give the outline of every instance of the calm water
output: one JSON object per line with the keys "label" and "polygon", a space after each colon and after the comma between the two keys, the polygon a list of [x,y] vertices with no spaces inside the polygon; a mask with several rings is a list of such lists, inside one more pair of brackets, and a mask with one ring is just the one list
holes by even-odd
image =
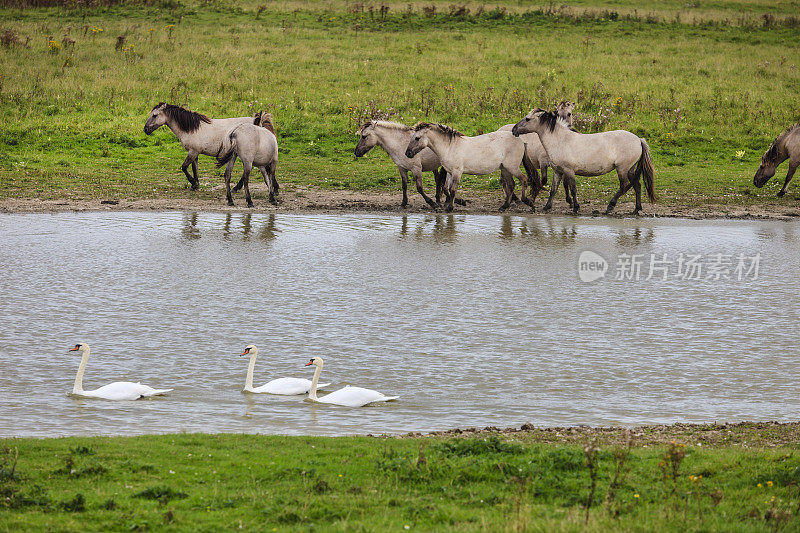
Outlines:
{"label": "calm water", "polygon": [[[798,339],[800,280],[800,226],[797,222],[634,220],[457,215],[369,216],[157,212],[91,213],[0,215],[0,435],[134,434],[185,431],[332,434],[398,432],[481,426],[667,423],[677,421],[796,420],[800,414]],[[250,342],[260,346],[255,385],[280,376],[312,377],[304,363],[315,354],[325,357],[324,381],[363,386],[402,397],[398,402],[356,409],[310,404],[299,398],[241,394],[248,362],[237,354]],[[176,389],[167,397],[128,403],[68,398],[80,358],[66,350],[79,341],[93,346],[84,384],[88,390],[119,379]],[[698,253],[702,279],[680,279],[676,264],[647,281],[651,257],[675,261]],[[578,279],[578,256],[585,249],[600,253],[610,263],[605,278],[586,284]],[[715,254],[725,254],[731,279],[704,279]],[[623,253],[643,262],[639,279],[616,279],[618,273],[636,277]],[[735,270],[739,253],[751,269],[758,255],[758,273]]]}

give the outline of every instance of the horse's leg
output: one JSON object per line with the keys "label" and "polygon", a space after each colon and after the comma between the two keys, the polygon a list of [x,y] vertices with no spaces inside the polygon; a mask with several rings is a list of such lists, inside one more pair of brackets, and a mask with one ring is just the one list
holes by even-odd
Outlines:
{"label": "horse's leg", "polygon": [[[432,199],[425,194],[422,184],[422,173],[421,168],[412,170],[415,180],[416,188],[417,192],[421,195],[426,203],[435,211],[437,207],[437,203]],[[437,172],[438,171],[434,170],[434,177],[438,180]],[[437,182],[437,189],[439,188],[439,184]]]}
{"label": "horse's leg", "polygon": [[[508,169],[508,171],[510,174],[509,180],[513,183],[513,177],[516,177],[520,184],[521,188],[521,201],[525,204],[529,206],[534,210],[534,206],[532,201],[526,197],[526,187],[528,182],[528,178],[517,168]],[[536,185],[535,183],[532,186],[533,189]],[[533,180],[534,182],[539,180]]]}
{"label": "horse's leg", "polygon": [[552,208],[552,202],[555,195],[559,188],[562,177],[562,173],[554,168],[554,175],[549,196],[547,201],[545,205],[541,211],[546,212]]}
{"label": "horse's leg", "polygon": [[398,167],[401,177],[403,198],[401,204],[401,208],[405,208],[408,203],[407,191],[408,175],[407,170],[402,168]]}
{"label": "horse's leg", "polygon": [[501,167],[501,176],[500,180],[505,194],[505,199],[503,204],[499,207],[499,211],[505,211],[511,204],[512,187],[513,183],[513,178],[509,180],[509,174],[507,170],[503,167]]}
{"label": "horse's leg", "polygon": [[225,180],[227,201],[229,206],[234,206],[234,203],[232,197],[230,184],[232,171],[234,166],[234,162],[232,158],[228,163],[226,167],[225,174]]}
{"label": "horse's leg", "polygon": [[449,175],[448,181],[450,182],[449,193],[447,197],[445,212],[453,212],[453,203],[460,180],[461,175],[461,171],[459,170]]}
{"label": "horse's leg", "polygon": [[275,206],[278,202],[275,200],[273,183],[271,172],[267,170],[268,165],[263,167],[259,167],[266,185],[267,184],[269,192],[269,202]]}
{"label": "horse's leg", "polygon": [[789,182],[791,181],[796,170],[798,166],[798,164],[793,165],[790,163],[783,187],[781,189],[777,194],[778,197],[781,197],[785,195]]}
{"label": "horse's leg", "polygon": [[630,182],[635,192],[635,208],[632,215],[638,215],[642,209],[641,198],[641,182],[639,177],[637,176]]}
{"label": "horse's leg", "polygon": [[579,206],[577,201],[576,190],[576,183],[575,176],[574,172],[570,169],[565,169],[563,176],[565,190],[569,196],[571,192],[572,202],[567,201],[572,206],[573,213],[577,213]]}
{"label": "horse's leg", "polygon": [[447,174],[443,167],[441,167],[433,171],[436,189],[435,194],[435,199],[437,207],[441,206],[441,195],[443,191],[444,182]]}
{"label": "horse's leg", "polygon": [[564,182],[565,199],[567,204],[571,207],[573,207],[573,198],[571,194],[572,185],[569,181],[565,179]]}
{"label": "horse's leg", "polygon": [[268,172],[272,186],[272,195],[270,199],[271,203],[277,204],[275,197],[279,191],[279,184],[277,180],[276,174],[277,168],[277,161],[273,160],[268,167]]}
{"label": "horse's leg", "polygon": [[611,213],[616,205],[620,197],[631,188],[632,185],[625,175],[618,168],[617,171],[620,184],[619,189],[612,198],[606,210],[607,215]]}
{"label": "horse's leg", "polygon": [[253,204],[249,189],[249,177],[252,170],[253,163],[243,160],[242,161],[244,169],[242,179],[244,183],[244,188],[248,207],[253,207]]}
{"label": "horse's leg", "polygon": [[[199,186],[199,179],[197,179],[196,160],[199,154],[189,151],[187,156],[181,167],[181,169],[184,173],[187,179],[191,185],[191,190],[198,190]],[[192,163],[195,176],[194,179],[188,172],[188,167]]]}
{"label": "horse's leg", "polygon": [[199,188],[199,177],[198,170],[197,157],[195,157],[195,158],[192,162],[192,169],[193,173],[194,181],[198,186]]}

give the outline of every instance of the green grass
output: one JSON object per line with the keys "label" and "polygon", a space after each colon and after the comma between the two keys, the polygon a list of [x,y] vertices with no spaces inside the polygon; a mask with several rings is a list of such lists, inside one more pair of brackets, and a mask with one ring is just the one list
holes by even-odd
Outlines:
{"label": "green grass", "polygon": [[[333,438],[187,434],[155,436],[0,440],[0,530],[133,531],[156,530],[166,527],[186,531],[237,529],[265,531],[583,531],[591,481],[584,445],[538,442],[531,434],[521,433],[503,437],[484,433],[477,437],[408,439],[357,437]],[[589,530],[749,531],[798,529],[800,454],[796,444],[765,448],[723,445],[689,446],[662,444],[643,446],[641,442],[629,449],[623,446],[600,445],[595,454],[596,486],[588,516]]]}
{"label": "green grass", "polygon": [[[533,106],[550,106],[564,98],[577,101],[576,124],[585,132],[625,128],[649,140],[657,169],[657,191],[665,204],[700,205],[707,203],[797,205],[797,194],[774,200],[783,168],[764,190],[754,190],[750,181],[763,152],[778,133],[800,118],[800,21],[794,21],[798,1],[769,5],[762,2],[704,4],[697,7],[715,15],[695,23],[685,15],[678,23],[674,16],[692,10],[672,1],[650,2],[635,13],[627,2],[574,3],[566,10],[531,3],[488,3],[481,13],[474,4],[469,14],[459,14],[440,1],[436,14],[425,15],[420,4],[391,4],[387,14],[343,2],[296,2],[287,4],[229,3],[211,1],[184,4],[173,0],[149,5],[125,3],[93,8],[0,9],[0,30],[10,45],[0,47],[0,197],[85,199],[102,198],[217,198],[221,172],[201,156],[202,191],[191,194],[179,167],[186,153],[166,128],[147,138],[141,130],[150,108],[161,99],[215,116],[242,116],[264,107],[272,111],[279,129],[280,182],[325,189],[394,190],[400,187],[396,169],[379,149],[357,161],[352,155],[357,125],[366,118],[386,118],[410,123],[428,119],[447,123],[470,135],[519,120]],[[614,176],[579,180],[579,197],[606,200],[616,187]],[[461,182],[473,191],[495,189],[497,180],[473,176]]]}

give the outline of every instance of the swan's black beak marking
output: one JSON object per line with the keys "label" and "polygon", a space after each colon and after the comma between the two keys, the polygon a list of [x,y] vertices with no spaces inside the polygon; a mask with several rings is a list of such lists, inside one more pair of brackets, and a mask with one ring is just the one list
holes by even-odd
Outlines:
{"label": "swan's black beak marking", "polygon": [[242,354],[240,354],[240,356],[247,355],[249,353],[250,349],[248,347],[247,350],[246,348]]}
{"label": "swan's black beak marking", "polygon": [[75,347],[70,349],[69,351],[72,352],[70,351],[75,351],[79,350],[81,345],[76,345]]}
{"label": "swan's black beak marking", "polygon": [[313,359],[311,360],[303,366],[309,366],[313,364]]}

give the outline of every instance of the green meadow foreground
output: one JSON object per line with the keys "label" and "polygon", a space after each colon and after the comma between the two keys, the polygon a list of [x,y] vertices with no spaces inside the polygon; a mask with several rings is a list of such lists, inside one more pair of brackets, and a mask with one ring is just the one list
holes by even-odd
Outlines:
{"label": "green meadow foreground", "polygon": [[589,530],[724,530],[728,531],[797,530],[800,525],[800,456],[798,424],[748,423],[731,425],[641,427],[632,430],[579,428],[470,431],[409,438],[383,437],[300,437],[188,434],[133,437],[96,437],[0,440],[0,530],[115,531],[161,530],[210,531],[237,529],[264,531],[570,531]]}
{"label": "green meadow foreground", "polygon": [[[755,189],[751,181],[762,155],[776,135],[800,118],[800,23],[797,0],[767,4],[756,0],[708,5],[663,0],[637,4],[576,2],[560,7],[538,2],[459,4],[444,2],[411,3],[204,1],[116,2],[63,2],[67,7],[25,8],[26,2],[2,0],[0,12],[0,210],[98,208],[102,199],[129,208],[226,208],[221,173],[207,156],[200,157],[201,191],[191,192],[179,167],[186,153],[166,127],[147,137],[141,129],[151,107],[163,100],[216,117],[243,116],[265,108],[275,116],[280,148],[278,178],[283,186],[280,209],[397,209],[400,202],[398,170],[378,147],[361,159],[353,157],[358,127],[365,119],[386,119],[412,124],[420,120],[444,122],[471,136],[517,121],[534,106],[550,107],[565,98],[576,102],[575,126],[584,133],[623,128],[647,139],[654,155],[659,202],[645,213],[729,216],[800,216],[800,194],[793,183],[784,198],[774,197],[786,173],[785,163],[764,189]],[[474,204],[468,210],[495,212],[501,201],[497,176],[462,179],[463,195]],[[603,209],[618,184],[614,174],[598,178],[578,178],[578,192],[584,214]],[[267,208],[265,187],[255,188],[256,208]],[[423,209],[424,204],[411,187],[411,209]],[[562,194],[556,208],[565,210]]]}

